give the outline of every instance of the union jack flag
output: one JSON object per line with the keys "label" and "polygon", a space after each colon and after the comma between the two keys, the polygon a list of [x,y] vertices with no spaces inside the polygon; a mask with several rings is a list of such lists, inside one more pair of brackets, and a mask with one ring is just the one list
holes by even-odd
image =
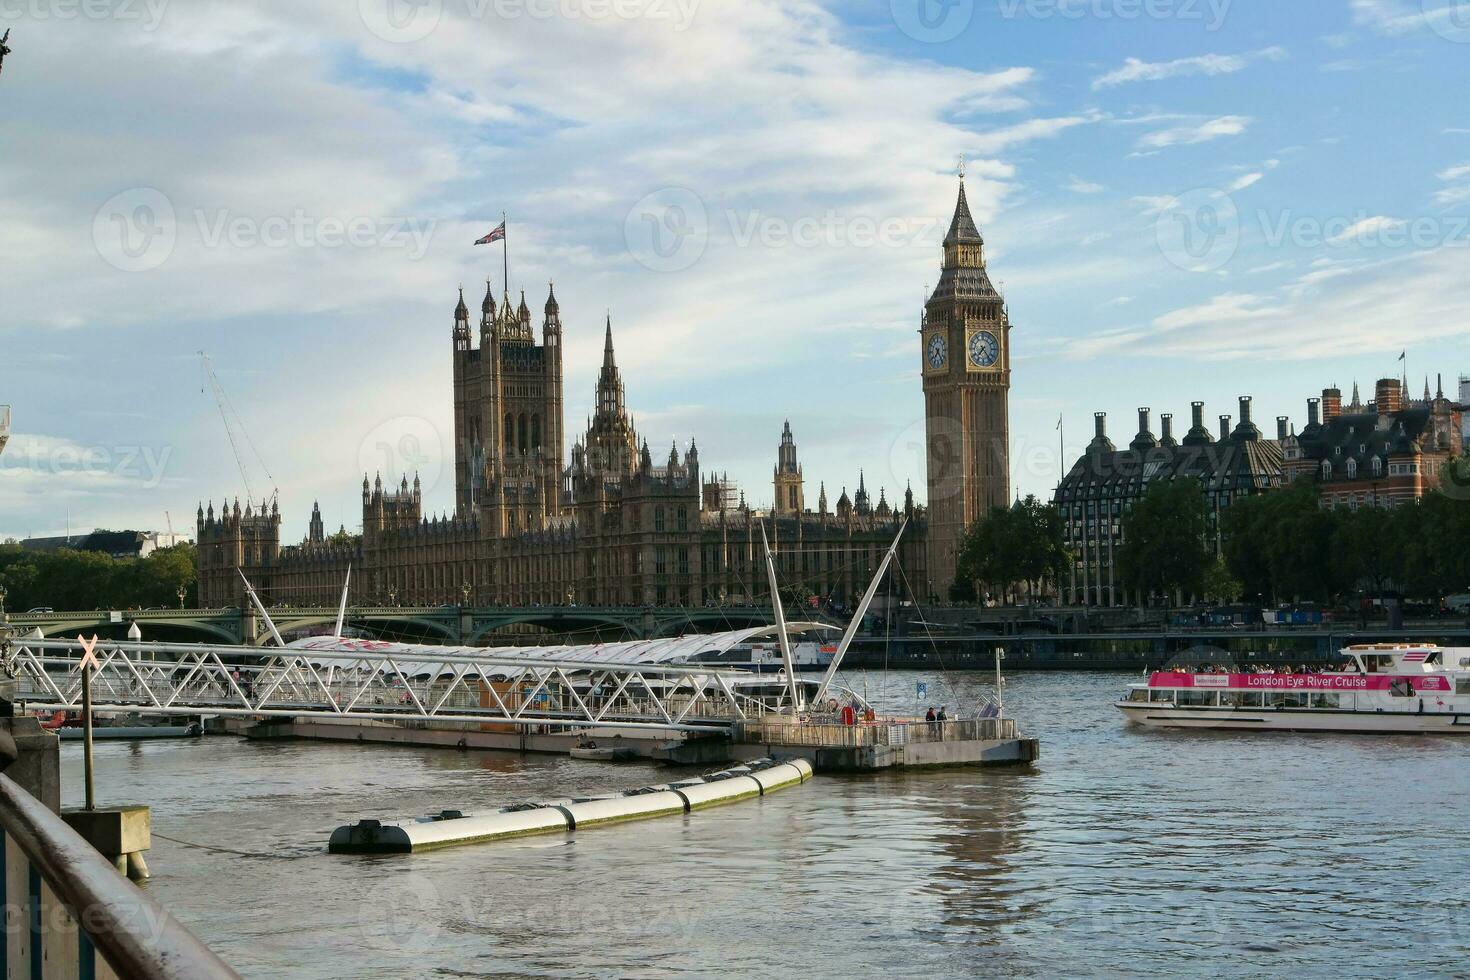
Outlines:
{"label": "union jack flag", "polygon": [[505,223],[503,220],[498,226],[486,235],[472,243],[475,245],[482,245],[504,240],[506,231]]}

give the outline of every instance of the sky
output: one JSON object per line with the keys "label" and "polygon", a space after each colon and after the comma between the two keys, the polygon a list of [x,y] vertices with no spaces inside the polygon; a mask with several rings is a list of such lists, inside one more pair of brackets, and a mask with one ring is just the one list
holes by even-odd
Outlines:
{"label": "sky", "polygon": [[[1116,442],[1132,438],[1139,406],[1186,420],[1196,399],[1212,421],[1251,394],[1256,421],[1270,433],[1279,414],[1303,424],[1310,394],[1408,371],[1412,390],[1470,372],[1470,110],[1470,0],[337,0],[0,0],[0,28],[12,31],[0,92],[0,403],[14,406],[14,436],[0,460],[0,539],[108,527],[191,530],[198,503],[279,493],[287,542],[302,537],[314,500],[329,527],[359,527],[362,473],[420,472],[428,511],[453,509],[451,330],[458,285],[476,311],[488,276],[500,286],[502,247],[470,245],[508,214],[509,285],[539,315],[553,280],[564,323],[567,432],[584,429],[609,314],[631,409],[656,458],[696,438],[704,470],[729,472],[754,506],[767,503],[783,419],[792,421],[811,503],[823,482],[832,501],[860,478],[893,501],[924,487],[919,318],[955,200],[958,162],[1013,324],[1012,463],[1016,490],[1046,496],[1104,411]],[[200,359],[207,352],[224,395],[223,413]]]}

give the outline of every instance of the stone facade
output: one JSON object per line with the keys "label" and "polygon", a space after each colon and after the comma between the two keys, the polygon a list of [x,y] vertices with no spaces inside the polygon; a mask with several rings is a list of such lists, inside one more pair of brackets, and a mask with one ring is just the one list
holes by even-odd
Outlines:
{"label": "stone facade", "polygon": [[1192,403],[1192,426],[1182,439],[1174,439],[1171,414],[1162,416],[1162,432],[1157,438],[1150,430],[1150,409],[1139,408],[1139,431],[1125,450],[1118,450],[1107,435],[1105,413],[1095,414],[1095,437],[1058,486],[1055,497],[1064,528],[1064,540],[1074,559],[1070,575],[1061,583],[1062,602],[1073,605],[1126,605],[1130,598],[1116,576],[1115,556],[1122,544],[1122,517],[1156,480],[1193,478],[1201,483],[1206,497],[1208,526],[1214,548],[1218,549],[1220,514],[1233,500],[1283,486],[1283,440],[1288,437],[1287,419],[1277,418],[1277,440],[1266,440],[1251,418],[1251,398],[1240,398],[1240,422],[1231,429],[1231,416],[1221,415],[1218,440],[1204,424],[1203,402]]}
{"label": "stone facade", "polygon": [[1422,399],[1407,399],[1401,379],[1381,379],[1375,385],[1375,399],[1363,405],[1355,384],[1351,402],[1343,407],[1340,389],[1324,389],[1321,398],[1308,400],[1309,422],[1300,434],[1292,433],[1284,443],[1286,474],[1290,480],[1312,480],[1318,484],[1324,506],[1390,506],[1414,501],[1439,485],[1443,467],[1465,451],[1462,405],[1446,397],[1441,383],[1433,397],[1426,378]]}
{"label": "stone facade", "polygon": [[804,479],[789,421],[781,434],[774,473],[775,508],[770,512],[749,507],[724,478],[703,479],[697,445],[673,446],[659,464],[633,426],[615,353],[610,319],[605,323],[603,359],[588,425],[563,466],[562,326],[555,294],[548,295],[538,341],[524,299],[513,311],[507,295],[498,307],[486,290],[476,345],[462,291],[453,318],[456,511],[452,516],[426,516],[419,481],[404,474],[396,487],[363,475],[361,535],[326,535],[319,508],[314,506],[307,537],[299,545],[281,546],[279,504],[264,510],[201,504],[197,517],[202,607],[241,605],[245,597],[238,567],[269,602],[330,607],[336,603],[350,564],[352,601],[357,604],[586,605],[697,605],[770,601],[760,535],[766,526],[783,583],[841,607],[851,605],[905,519],[909,521],[898,561],[916,595],[928,580],[925,515],[907,490],[902,507],[891,507],[883,492],[873,505],[861,474],[855,499],[844,491],[831,512],[822,486],[816,511],[805,509]]}
{"label": "stone facade", "polygon": [[919,332],[926,421],[927,486],[929,510],[929,565],[935,593],[944,598],[954,581],[957,555],[967,530],[991,509],[1010,504],[1008,396],[1010,385],[1010,325],[1005,301],[990,280],[985,264],[984,241],[969,211],[962,179],[953,219],[943,242],[943,262],[937,286],[927,300]]}

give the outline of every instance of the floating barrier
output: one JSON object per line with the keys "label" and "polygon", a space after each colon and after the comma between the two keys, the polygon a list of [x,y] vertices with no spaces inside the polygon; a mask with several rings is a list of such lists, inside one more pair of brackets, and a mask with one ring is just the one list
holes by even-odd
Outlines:
{"label": "floating barrier", "polygon": [[564,832],[621,822],[677,814],[746,799],[804,782],[812,777],[812,766],[802,759],[782,763],[767,759],[700,778],[630,790],[602,796],[517,804],[484,814],[464,814],[455,809],[407,823],[387,823],[370,818],[336,829],[331,835],[328,848],[331,853],[408,853],[547,833]]}

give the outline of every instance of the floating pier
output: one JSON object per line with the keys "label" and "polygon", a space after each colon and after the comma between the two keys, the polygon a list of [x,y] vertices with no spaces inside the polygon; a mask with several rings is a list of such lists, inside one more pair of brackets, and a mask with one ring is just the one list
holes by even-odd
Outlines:
{"label": "floating pier", "polygon": [[517,804],[484,814],[466,814],[453,810],[407,823],[387,823],[369,818],[334,830],[327,848],[333,854],[409,853],[549,833],[564,833],[614,823],[679,814],[756,797],[810,780],[814,769],[804,758],[784,763],[768,758],[698,778],[640,788],[602,796]]}

